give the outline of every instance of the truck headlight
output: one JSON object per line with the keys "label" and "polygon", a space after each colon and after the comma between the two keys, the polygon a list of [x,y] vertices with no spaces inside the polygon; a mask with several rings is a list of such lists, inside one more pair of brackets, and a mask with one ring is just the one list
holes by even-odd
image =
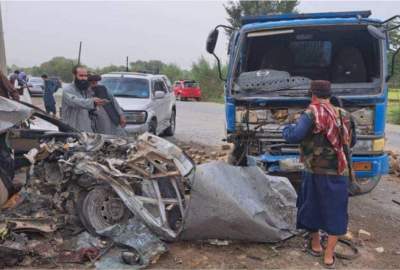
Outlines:
{"label": "truck headlight", "polygon": [[134,124],[142,124],[146,122],[147,116],[147,112],[145,111],[125,111],[124,114],[126,118],[127,123]]}
{"label": "truck headlight", "polygon": [[385,140],[384,138],[380,138],[382,139],[377,139],[373,140],[372,147],[373,151],[382,151],[384,150]]}
{"label": "truck headlight", "polygon": [[377,152],[382,152],[384,149],[385,139],[383,138],[379,138],[381,139],[363,140],[359,139],[353,149],[353,153],[358,153]]}

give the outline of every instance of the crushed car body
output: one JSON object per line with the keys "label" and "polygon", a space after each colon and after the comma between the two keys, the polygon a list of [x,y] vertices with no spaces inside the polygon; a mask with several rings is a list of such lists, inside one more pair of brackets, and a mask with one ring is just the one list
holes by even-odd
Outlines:
{"label": "crushed car body", "polygon": [[187,240],[193,240],[222,239],[261,242],[276,242],[292,236],[295,230],[296,210],[296,192],[287,178],[267,175],[258,166],[242,167],[233,166],[221,161],[203,164],[197,167],[191,193],[190,205],[185,222],[185,228],[180,238]]}

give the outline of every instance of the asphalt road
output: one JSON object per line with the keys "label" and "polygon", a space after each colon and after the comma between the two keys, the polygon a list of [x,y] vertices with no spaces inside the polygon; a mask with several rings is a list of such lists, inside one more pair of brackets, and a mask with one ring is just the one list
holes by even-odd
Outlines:
{"label": "asphalt road", "polygon": [[182,102],[177,101],[177,123],[175,135],[176,139],[188,142],[195,142],[211,146],[216,146],[222,144],[222,140],[225,136],[225,118],[224,105],[215,103],[182,101]]}
{"label": "asphalt road", "polygon": [[390,150],[400,152],[400,127],[399,125],[387,124],[386,127],[385,131],[386,137],[386,150]]}

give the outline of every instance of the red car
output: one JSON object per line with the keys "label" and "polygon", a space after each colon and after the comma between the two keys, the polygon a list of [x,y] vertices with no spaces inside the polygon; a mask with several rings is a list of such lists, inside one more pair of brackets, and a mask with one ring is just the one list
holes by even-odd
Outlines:
{"label": "red car", "polygon": [[197,82],[193,80],[179,80],[181,81],[176,81],[173,86],[174,88],[174,93],[178,101],[179,100],[195,99],[198,101],[202,100],[201,99],[201,90],[198,82]]}

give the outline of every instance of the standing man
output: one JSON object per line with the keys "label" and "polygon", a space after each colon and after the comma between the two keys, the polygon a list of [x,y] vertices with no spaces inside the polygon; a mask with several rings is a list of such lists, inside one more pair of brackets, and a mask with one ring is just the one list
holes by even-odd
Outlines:
{"label": "standing man", "polygon": [[19,70],[15,70],[13,74],[11,74],[9,79],[11,84],[14,88],[17,88],[18,84],[18,79],[20,72]]}
{"label": "standing man", "polygon": [[18,92],[3,73],[0,70],[0,96],[2,96],[6,98],[8,98],[19,101],[20,99],[19,93]]}
{"label": "standing man", "polygon": [[101,79],[101,76],[92,74],[94,75],[89,75],[88,79],[90,83],[90,89],[92,93],[95,97],[102,98],[108,100],[109,102],[103,106],[97,107],[96,111],[95,124],[95,132],[98,133],[105,134],[122,136],[126,136],[127,134],[124,128],[126,125],[126,119],[122,110],[119,105],[117,101],[112,94],[108,92],[107,88],[103,85],[99,85],[98,83]]}
{"label": "standing man", "polygon": [[90,85],[88,79],[88,75],[87,70],[84,66],[77,65],[72,70],[74,81],[63,89],[61,115],[63,121],[80,131],[89,132],[93,132],[91,120],[89,116],[89,111],[94,110],[98,106],[102,106],[106,104],[107,100],[94,97],[91,96],[88,90]]}
{"label": "standing man", "polygon": [[51,80],[49,80],[47,75],[45,74],[44,74],[40,77],[43,79],[44,83],[44,90],[43,99],[45,107],[46,112],[53,115],[54,117],[56,114],[56,102],[54,98],[54,94],[57,90],[55,83]]}
{"label": "standing man", "polygon": [[[356,141],[355,134],[355,125],[349,113],[342,109],[332,105],[329,100],[331,96],[331,86],[329,81],[316,80],[311,82],[310,88],[312,95],[311,103],[307,109],[301,116],[297,123],[284,127],[283,136],[288,143],[300,143],[302,161],[305,167],[303,172],[301,190],[299,191],[297,205],[298,209],[297,224],[298,229],[304,229],[310,232],[311,238],[308,244],[308,252],[314,256],[323,256],[323,262],[326,267],[331,268],[335,266],[334,250],[339,236],[346,233],[348,222],[348,185],[349,177],[348,162],[352,161],[346,159],[344,145],[353,147]],[[328,242],[324,253],[320,241],[320,229],[328,234]]]}
{"label": "standing man", "polygon": [[26,73],[25,72],[21,70],[19,73],[17,78],[19,87],[23,87],[22,88],[26,85],[27,79]]}

